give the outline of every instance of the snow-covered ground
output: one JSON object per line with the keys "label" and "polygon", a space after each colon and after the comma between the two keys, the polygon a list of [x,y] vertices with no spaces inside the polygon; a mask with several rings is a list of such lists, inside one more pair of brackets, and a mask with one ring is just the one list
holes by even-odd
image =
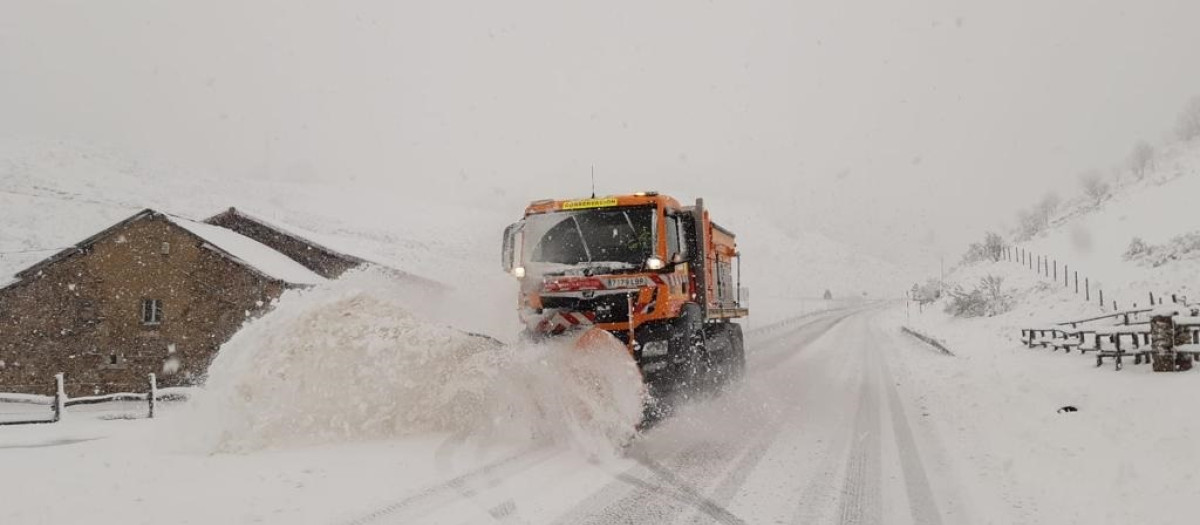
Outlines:
{"label": "snow-covered ground", "polygon": [[[188,402],[163,403],[158,420],[141,419],[143,402],[71,407],[57,424],[0,428],[1,523],[168,523],[606,522],[788,522],[877,521],[896,523],[1192,523],[1185,504],[1194,495],[1200,455],[1192,450],[1200,424],[1188,401],[1197,388],[1196,373],[1154,374],[1144,366],[1094,368],[1094,359],[1023,347],[1018,328],[1098,315],[1106,309],[1011,261],[955,268],[950,282],[970,288],[984,276],[1001,276],[1016,308],[990,319],[952,320],[937,303],[924,308],[864,303],[904,288],[904,273],[883,261],[861,256],[818,234],[798,232],[745,202],[709,202],[720,222],[739,233],[750,294],[750,380],[743,389],[686,407],[680,416],[630,442],[637,399],[628,398],[629,363],[518,345],[500,348],[470,330],[512,341],[514,282],[495,268],[498,231],[519,214],[521,203],[466,193],[457,198],[383,194],[352,185],[171,177],[168,185],[152,183],[157,169],[73,144],[0,143],[0,275],[7,275],[146,206],[199,220],[232,205],[340,250],[445,283],[451,291],[437,294],[365,272],[283,296],[277,309],[238,334],[217,359],[208,385]],[[1184,258],[1156,268],[1120,257],[1134,234],[1154,245],[1194,229],[1183,206],[1200,178],[1196,149],[1165,153],[1156,171],[1088,213],[1076,208],[1026,247],[1076,265],[1125,306],[1147,293],[1187,293],[1200,259]],[[906,325],[943,340],[956,356],[942,356],[898,331]],[[49,416],[43,405],[2,403],[0,417]],[[833,290],[833,302],[811,298]]]}
{"label": "snow-covered ground", "polygon": [[[1192,401],[1200,387],[1197,372],[1153,373],[1148,365],[1127,364],[1117,372],[1110,360],[1097,369],[1095,356],[1024,346],[1019,329],[1103,315],[1097,305],[1013,262],[981,263],[959,270],[948,279],[969,289],[983,275],[1004,277],[1004,288],[1014,301],[1014,310],[992,317],[959,320],[944,313],[945,300],[920,308],[915,304],[892,311],[892,323],[910,326],[941,341],[956,355],[928,360],[909,376],[920,396],[921,407],[938,426],[949,455],[965,460],[964,485],[970,489],[973,502],[984,515],[1009,516],[1009,520],[988,520],[994,523],[1191,523],[1196,520],[1187,502],[1200,495],[1195,476],[1200,470],[1200,455],[1193,444],[1200,438],[1200,416]],[[1064,406],[1075,406],[1079,412],[1058,412]]]}
{"label": "snow-covered ground", "polygon": [[[288,292],[274,312],[255,322],[226,345],[212,369],[209,384],[188,402],[164,404],[157,420],[139,419],[145,406],[137,402],[71,407],[57,424],[0,428],[0,492],[11,496],[0,508],[1,523],[81,523],[101,516],[105,522],[242,523],[322,523],[353,520],[465,472],[493,472],[483,466],[500,460],[495,475],[536,461],[542,470],[528,479],[564,496],[541,515],[552,517],[635,463],[619,453],[640,414],[623,383],[631,363],[573,353],[516,345],[497,351],[488,340],[462,334],[467,330],[511,341],[518,328],[512,302],[516,284],[495,265],[500,230],[519,215],[524,202],[543,195],[495,197],[470,190],[439,194],[436,185],[391,195],[366,186],[270,180],[233,180],[127,158],[81,144],[0,139],[0,275],[5,277],[146,207],[197,221],[233,206],[327,246],[446,284],[449,292],[436,293],[361,271],[311,290]],[[831,239],[779,222],[753,205],[714,197],[708,203],[723,225],[738,232],[746,262],[742,281],[751,291],[750,331],[798,316],[860,303],[864,292],[872,298],[903,288],[902,272],[885,261],[856,255]],[[0,407],[7,418],[50,415],[46,406],[4,403]],[[479,517],[468,497],[456,516]],[[611,386],[598,392],[588,388],[598,377]],[[829,288],[837,300],[812,299]],[[460,486],[435,498],[459,498]]]}

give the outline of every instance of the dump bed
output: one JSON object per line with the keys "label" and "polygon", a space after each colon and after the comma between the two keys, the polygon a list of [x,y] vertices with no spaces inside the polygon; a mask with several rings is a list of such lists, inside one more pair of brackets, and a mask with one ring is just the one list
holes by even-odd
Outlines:
{"label": "dump bed", "polygon": [[735,234],[712,221],[708,212],[704,207],[703,200],[699,199],[694,207],[687,209],[693,214],[696,223],[700,225],[701,252],[704,268],[698,273],[702,276],[703,302],[708,319],[723,319],[743,317],[749,315],[739,295],[740,289],[740,254],[737,249]]}

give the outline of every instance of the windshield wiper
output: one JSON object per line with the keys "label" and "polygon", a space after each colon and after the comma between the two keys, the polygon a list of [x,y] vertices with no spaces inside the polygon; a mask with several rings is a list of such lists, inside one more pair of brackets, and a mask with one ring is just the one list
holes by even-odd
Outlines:
{"label": "windshield wiper", "polygon": [[593,259],[581,228],[577,219],[574,215],[571,218],[575,226],[575,228],[580,238],[581,243],[584,249],[589,263],[591,263]]}

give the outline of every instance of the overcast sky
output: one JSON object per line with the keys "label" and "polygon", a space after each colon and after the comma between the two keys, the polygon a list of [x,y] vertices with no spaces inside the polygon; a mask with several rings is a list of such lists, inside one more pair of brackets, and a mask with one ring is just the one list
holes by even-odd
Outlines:
{"label": "overcast sky", "polygon": [[955,259],[963,241],[1010,218],[1016,209],[1089,168],[1115,165],[1138,139],[1161,140],[1188,97],[1200,93],[1200,3],[1194,0],[853,1],[382,2],[53,0],[0,0],[0,132],[9,135],[71,138],[234,177],[349,181],[403,194],[417,188],[469,189],[429,198],[457,199],[473,191],[503,190],[504,205],[545,197],[587,194],[589,168],[595,165],[601,193],[653,188],[690,197],[712,195],[755,199],[797,227],[816,229],[893,260],[930,265],[942,251]]}

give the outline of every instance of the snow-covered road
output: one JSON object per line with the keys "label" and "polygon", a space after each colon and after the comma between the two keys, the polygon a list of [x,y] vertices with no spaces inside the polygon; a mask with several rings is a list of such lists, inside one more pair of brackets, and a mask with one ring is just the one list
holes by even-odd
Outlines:
{"label": "snow-covered road", "polygon": [[160,420],[102,421],[71,414],[62,424],[0,429],[0,493],[13,496],[0,506],[0,523],[75,523],[112,522],[135,523],[310,523],[315,524],[474,523],[974,523],[954,474],[962,465],[948,460],[932,423],[911,387],[921,383],[909,377],[942,357],[899,333],[895,309],[868,308],[825,312],[767,331],[749,334],[747,374],[743,384],[722,395],[690,404],[617,453],[584,452],[572,447],[439,434],[279,448],[246,453],[199,453],[174,445],[192,412],[177,406]]}
{"label": "snow-covered road", "polygon": [[907,352],[927,352],[894,331],[882,328],[878,309],[826,313],[786,330],[752,338],[748,350],[749,371],[743,388],[697,405],[645,434],[625,450],[625,460],[578,465],[555,458],[568,453],[533,448],[458,474],[449,480],[398,494],[392,502],[365,511],[347,523],[459,523],[463,522],[542,523],[964,523],[943,464],[935,460],[930,430],[897,383],[894,370],[907,367]]}

